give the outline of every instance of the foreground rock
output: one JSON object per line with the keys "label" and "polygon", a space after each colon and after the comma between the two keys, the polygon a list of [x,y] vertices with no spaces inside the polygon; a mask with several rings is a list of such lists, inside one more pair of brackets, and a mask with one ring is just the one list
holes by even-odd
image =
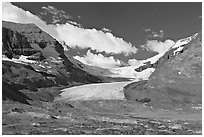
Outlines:
{"label": "foreground rock", "polygon": [[[41,106],[32,104],[33,105],[27,105],[20,103],[3,101],[2,120],[2,133],[5,135],[13,134],[30,135],[61,135],[65,134],[82,135],[139,135],[159,135],[157,134],[166,135],[194,135],[201,134],[202,129],[202,125],[201,120],[195,120],[196,116],[192,116],[190,119],[185,117],[185,115],[181,116],[186,119],[180,119],[178,114],[168,115],[171,117],[166,117],[166,119],[154,119],[157,117],[163,117],[159,114],[155,115],[156,117],[153,118],[149,117],[141,117],[137,115],[138,109],[141,110],[138,103],[131,102],[118,100],[110,100],[108,101],[105,100],[101,101],[78,101],[66,102],[41,103]],[[147,112],[143,111],[144,116]]]}

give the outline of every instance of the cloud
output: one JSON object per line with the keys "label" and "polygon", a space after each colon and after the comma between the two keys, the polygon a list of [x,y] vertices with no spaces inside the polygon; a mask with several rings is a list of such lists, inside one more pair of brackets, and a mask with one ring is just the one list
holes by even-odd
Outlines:
{"label": "cloud", "polygon": [[[60,14],[65,14],[65,11],[61,10],[59,10],[56,8],[52,6],[48,5],[48,7],[42,7],[42,9],[45,9],[43,10],[48,11],[43,14],[47,14],[47,12],[57,15]],[[71,16],[68,16],[66,15],[67,18],[71,18]]]}
{"label": "cloud", "polygon": [[152,30],[149,28],[141,28],[146,32],[148,32]]}
{"label": "cloud", "polygon": [[74,58],[80,61],[85,64],[93,66],[95,66],[103,68],[114,68],[122,65],[122,62],[119,60],[114,59],[114,57],[113,56],[107,57],[106,57],[99,53],[100,54],[93,54],[89,49],[86,54],[87,55],[85,55],[82,57],[78,56],[74,56]]}
{"label": "cloud", "polygon": [[[25,24],[28,23],[33,23],[59,41],[63,41],[69,46],[73,48],[78,47],[82,49],[91,48],[92,50],[96,50],[98,52],[106,52],[108,55],[109,53],[116,54],[120,54],[129,55],[137,52],[137,48],[132,45],[132,44],[125,41],[121,38],[115,36],[111,33],[110,32],[106,33],[100,30],[92,29],[87,29],[76,26],[72,22],[64,24],[47,25],[46,23],[37,16],[16,6],[15,6],[10,3],[3,3],[2,6],[3,10],[2,15],[2,19],[6,21],[8,21]],[[48,9],[52,11],[55,8],[51,7],[43,7],[43,9]]]}
{"label": "cloud", "polygon": [[73,19],[72,16],[71,16],[67,14],[66,13],[66,12],[62,10],[58,10],[58,9],[52,6],[47,5],[49,6],[45,7],[42,7],[42,11],[38,12],[40,13],[40,16],[42,20],[46,19],[46,23],[49,24],[54,24],[54,25],[59,23],[63,23],[63,24],[72,19]]}
{"label": "cloud", "polygon": [[176,43],[172,40],[168,40],[170,39],[164,41],[164,42],[156,40],[147,40],[146,44],[145,45],[141,45],[142,48],[147,50],[148,51],[152,51],[160,53],[164,53],[165,52]]}
{"label": "cloud", "polygon": [[158,31],[160,32],[156,32],[152,31],[152,34],[148,35],[149,38],[163,38],[164,34],[164,31],[162,30]]}
{"label": "cloud", "polygon": [[93,29],[88,29],[80,28],[76,26],[74,26],[68,23],[61,25],[58,24],[56,28],[59,34],[59,36],[62,40],[66,42],[66,44],[73,48],[78,47],[82,49],[89,48],[98,52],[105,52],[108,54],[112,53],[113,54],[120,54],[129,55],[137,52],[137,48],[136,48],[130,43],[128,43],[121,38],[117,37],[116,37],[111,33],[107,32],[107,33],[102,32],[104,31]]}
{"label": "cloud", "polygon": [[150,39],[154,38],[158,38],[162,39],[164,36],[164,31],[162,30],[157,31],[159,32],[153,31],[149,28],[142,28],[147,34],[147,38],[151,38]]}
{"label": "cloud", "polygon": [[107,32],[112,32],[110,29],[104,28],[101,30],[106,33]]}
{"label": "cloud", "polygon": [[128,62],[129,65],[132,66],[138,66],[143,63],[143,60],[129,59]]}

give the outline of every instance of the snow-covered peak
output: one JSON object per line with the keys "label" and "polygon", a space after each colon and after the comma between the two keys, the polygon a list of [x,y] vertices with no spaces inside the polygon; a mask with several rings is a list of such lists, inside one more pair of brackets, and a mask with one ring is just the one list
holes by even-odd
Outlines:
{"label": "snow-covered peak", "polygon": [[189,37],[182,39],[178,40],[173,47],[172,45],[172,48],[177,48],[183,45],[187,44],[199,34],[197,33]]}
{"label": "snow-covered peak", "polygon": [[169,49],[175,49],[177,50],[173,51],[174,55],[181,51],[184,47],[182,46],[186,44],[187,44],[193,39],[195,39],[198,34],[199,33],[195,33],[195,34],[189,37],[182,39],[179,40],[175,43],[176,44]]}

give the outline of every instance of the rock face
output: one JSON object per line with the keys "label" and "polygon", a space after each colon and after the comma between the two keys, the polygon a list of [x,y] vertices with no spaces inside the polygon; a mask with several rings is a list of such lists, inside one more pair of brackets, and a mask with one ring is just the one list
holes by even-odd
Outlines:
{"label": "rock face", "polygon": [[[83,70],[71,62],[64,53],[62,45],[56,40],[33,24],[20,24],[2,21],[2,53],[3,57],[2,66],[3,93],[3,97],[8,98],[9,96],[6,90],[11,87],[7,85],[19,86],[21,90],[22,89],[28,89],[34,92],[39,88],[45,87],[49,87],[63,85],[68,85],[74,83],[97,83],[103,81],[98,77],[92,75]],[[14,92],[16,90],[10,90]]]}
{"label": "rock face", "polygon": [[149,68],[154,68],[154,64],[156,63],[152,64],[149,62],[146,63],[146,64],[135,69],[135,71],[140,72],[141,72],[146,69]]}
{"label": "rock face", "polygon": [[156,69],[150,76],[148,81],[141,81],[133,83],[125,87],[124,91],[126,99],[147,103],[152,106],[167,109],[184,109],[195,108],[194,105],[201,105],[202,101],[202,43],[202,39],[201,41],[202,35],[200,31],[198,34],[194,35],[190,42],[184,45],[175,47],[174,45],[169,51],[165,53],[163,57],[158,60],[154,66]]}

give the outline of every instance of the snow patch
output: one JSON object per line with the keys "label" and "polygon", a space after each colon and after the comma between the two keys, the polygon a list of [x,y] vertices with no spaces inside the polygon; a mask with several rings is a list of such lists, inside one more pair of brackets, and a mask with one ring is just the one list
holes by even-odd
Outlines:
{"label": "snow patch", "polygon": [[21,55],[18,59],[14,58],[10,59],[6,56],[4,55],[2,55],[2,60],[15,62],[16,63],[20,63],[24,64],[31,63],[32,64],[37,62],[35,61],[26,59],[30,56],[25,56]]}
{"label": "snow patch", "polygon": [[185,47],[181,47],[177,48],[174,52],[173,50],[174,55],[175,55],[183,49]]}
{"label": "snow patch", "polygon": [[41,64],[39,64],[39,67],[46,68],[46,67]]}
{"label": "snow patch", "polygon": [[57,59],[53,58],[55,57],[50,57],[51,61],[52,62],[57,63],[61,63],[62,62],[61,59],[63,58],[57,57]]}

